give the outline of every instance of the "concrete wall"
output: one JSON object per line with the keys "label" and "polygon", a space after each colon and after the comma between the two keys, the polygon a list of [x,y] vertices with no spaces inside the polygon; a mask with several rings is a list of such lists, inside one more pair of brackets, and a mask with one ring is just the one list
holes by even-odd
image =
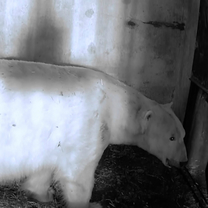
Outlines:
{"label": "concrete wall", "polygon": [[185,110],[189,87],[189,80],[193,57],[198,16],[199,1],[191,0],[187,1],[175,0],[119,0],[117,1],[111,0],[20,0],[16,1],[12,0],[0,0],[0,58],[9,58],[66,65],[66,64],[86,66],[99,69],[108,73],[141,91],[149,97],[163,103],[174,101],[174,110],[182,120]]}

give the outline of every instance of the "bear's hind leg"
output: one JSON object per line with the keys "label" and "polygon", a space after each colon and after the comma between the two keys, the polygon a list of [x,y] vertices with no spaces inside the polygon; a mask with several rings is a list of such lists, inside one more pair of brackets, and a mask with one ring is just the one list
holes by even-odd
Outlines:
{"label": "bear's hind leg", "polygon": [[37,200],[41,202],[48,202],[53,201],[53,197],[54,191],[50,186],[52,179],[52,170],[50,169],[42,169],[40,170],[35,172],[30,175],[22,185],[22,189],[26,191],[27,193],[29,198],[32,198]]}

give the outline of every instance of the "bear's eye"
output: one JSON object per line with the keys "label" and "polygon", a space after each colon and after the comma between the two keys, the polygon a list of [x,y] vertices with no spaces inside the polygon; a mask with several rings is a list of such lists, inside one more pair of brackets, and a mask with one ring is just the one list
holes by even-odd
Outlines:
{"label": "bear's eye", "polygon": [[175,139],[176,138],[172,136],[171,138],[170,136],[170,141],[174,141]]}

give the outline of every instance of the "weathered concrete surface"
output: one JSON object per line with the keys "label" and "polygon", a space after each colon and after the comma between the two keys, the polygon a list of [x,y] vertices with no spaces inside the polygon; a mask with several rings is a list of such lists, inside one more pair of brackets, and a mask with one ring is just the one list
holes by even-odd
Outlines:
{"label": "weathered concrete surface", "polygon": [[89,1],[81,0],[56,0],[45,1],[37,0],[20,0],[16,1],[10,0],[0,0],[0,58],[9,58],[58,64],[69,64],[86,66],[99,69],[112,75],[132,86],[142,91],[151,98],[163,103],[174,101],[173,107],[177,115],[183,120],[189,87],[189,83],[188,78],[190,77],[194,48],[197,25],[199,1],[161,0],[144,0],[140,1],[136,0],[124,0],[120,1],[106,0],[93,0]]}

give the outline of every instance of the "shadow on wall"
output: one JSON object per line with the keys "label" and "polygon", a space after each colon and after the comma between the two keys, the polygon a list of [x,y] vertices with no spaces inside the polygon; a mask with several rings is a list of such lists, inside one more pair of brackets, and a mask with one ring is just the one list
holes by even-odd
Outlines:
{"label": "shadow on wall", "polygon": [[148,6],[148,16],[143,23],[146,28],[145,32],[145,36],[147,41],[147,55],[145,58],[145,79],[147,84],[144,87],[144,91],[147,86],[147,95],[161,103],[168,103],[174,100],[176,84],[180,84],[177,81],[180,68],[178,65],[181,59],[181,54],[180,50],[181,40],[182,34],[184,33],[183,22],[183,14],[182,10],[178,10],[175,13],[175,8],[184,8],[183,2],[177,1],[172,2],[170,1],[164,1],[159,3],[156,1],[149,1]]}
{"label": "shadow on wall", "polygon": [[145,83],[142,90],[144,94],[160,103],[168,103],[173,102],[172,108],[181,121],[183,120],[184,114],[184,104],[186,93],[183,91],[186,86],[186,83],[184,79],[184,73],[181,68],[183,59],[183,55],[185,44],[184,38],[186,33],[185,32],[186,27],[185,23],[186,15],[183,11],[187,9],[185,1],[148,1],[148,10],[147,8],[148,17],[142,22],[146,28],[145,32],[147,51],[144,63],[145,63],[145,68],[144,81]]}
{"label": "shadow on wall", "polygon": [[[117,36],[117,40],[121,38],[117,55],[118,56],[115,71],[111,71],[122,81],[143,92],[147,96],[161,103],[167,103],[172,101],[175,94],[174,94],[180,68],[180,58],[181,54],[180,52],[181,36],[184,32],[183,15],[182,10],[174,13],[174,8],[180,7],[176,4],[184,4],[179,2],[173,3],[168,2],[163,4],[154,3],[151,1],[137,1],[123,0],[123,9],[119,14],[123,13],[121,18],[123,21],[119,34],[115,32],[113,34]],[[100,14],[101,17],[98,16],[98,22],[102,22],[102,14]],[[105,32],[107,38],[108,36],[109,27]],[[181,9],[185,5],[180,5]],[[117,27],[113,30],[116,31]]]}
{"label": "shadow on wall", "polygon": [[36,1],[36,2],[31,10],[31,15],[34,18],[30,18],[31,22],[30,23],[30,29],[26,38],[24,50],[20,49],[20,56],[24,60],[39,62],[50,63],[55,64],[61,63],[63,50],[62,48],[63,44],[63,36],[62,25],[57,25],[57,22],[52,20],[55,20],[55,13],[53,9],[53,6],[51,1],[44,2],[40,1]]}
{"label": "shadow on wall", "polygon": [[125,52],[127,47],[128,53],[125,63],[124,61],[123,63],[123,56],[127,55],[125,54],[121,54],[120,68],[123,64],[126,66],[123,71],[122,77],[122,81],[126,82],[127,84],[132,83],[131,86],[138,90],[142,84],[143,78],[143,70],[141,66],[145,60],[146,59],[140,58],[143,57],[138,55],[143,53],[145,53],[144,52],[140,46],[141,43],[137,43],[138,37],[141,36],[140,23],[137,19],[136,21],[132,19],[128,17],[137,17],[137,12],[142,10],[139,7],[139,1],[123,0],[123,3],[127,6],[125,7],[130,7],[129,11],[127,10],[124,11],[125,23],[124,21],[123,42],[123,51]]}
{"label": "shadow on wall", "polygon": [[[141,12],[142,8],[140,5],[140,1],[123,0],[116,2],[109,6],[109,3],[105,3],[104,1],[100,1],[97,5],[97,11],[99,11],[97,15],[96,24],[96,37],[95,44],[101,47],[98,49],[102,51],[100,57],[96,57],[98,60],[94,60],[99,68],[109,74],[117,78],[128,85],[129,85],[138,90],[142,84],[143,68],[141,67],[144,63],[145,59],[144,58],[146,52],[140,46],[140,42],[141,42],[145,45],[145,41],[141,34],[141,22],[140,22],[137,14]],[[104,59],[104,63],[107,67],[100,66]],[[102,40],[102,44],[100,44],[100,40]],[[140,39],[144,40],[143,43]]]}

